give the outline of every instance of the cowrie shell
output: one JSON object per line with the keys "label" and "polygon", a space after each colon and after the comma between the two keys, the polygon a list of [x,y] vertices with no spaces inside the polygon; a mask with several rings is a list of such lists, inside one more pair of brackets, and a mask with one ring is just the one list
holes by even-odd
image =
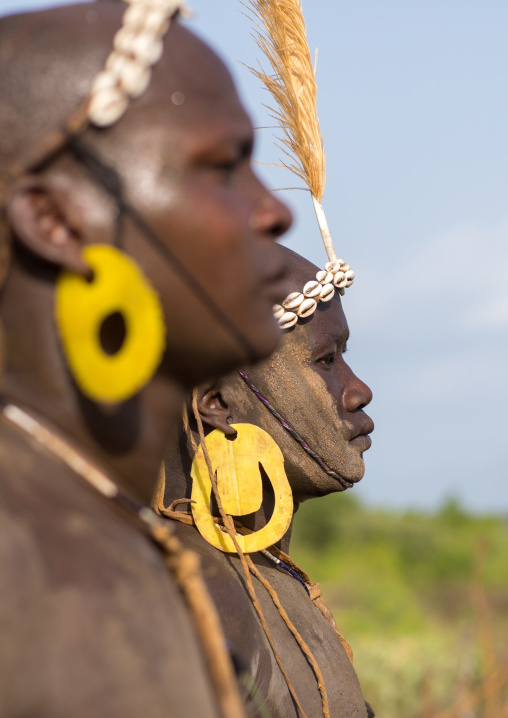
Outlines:
{"label": "cowrie shell", "polygon": [[162,9],[156,8],[152,8],[145,19],[143,26],[144,32],[153,33],[156,37],[160,38],[165,34],[169,27],[169,22],[167,18],[167,13]]}
{"label": "cowrie shell", "polygon": [[346,263],[344,263],[341,269],[344,273],[346,273],[350,270],[350,266]]}
{"label": "cowrie shell", "polygon": [[348,270],[345,274],[346,279],[347,283],[345,284],[346,288],[352,285],[354,281],[355,276],[355,272],[352,270]]}
{"label": "cowrie shell", "polygon": [[333,297],[335,292],[335,288],[333,284],[329,283],[325,284],[324,284],[321,292],[321,296],[320,298],[322,302],[326,302],[331,300]]}
{"label": "cowrie shell", "polygon": [[185,13],[188,9],[184,5],[183,0],[161,0],[168,13],[173,14],[178,10]]}
{"label": "cowrie shell", "polygon": [[183,4],[182,0],[142,0],[143,4],[145,4],[151,7],[160,8],[164,10],[167,15],[172,15],[176,10],[180,9]]}
{"label": "cowrie shell", "polygon": [[342,276],[342,279],[336,282],[335,286],[338,288],[342,288],[347,286],[347,280],[346,276],[344,272],[341,272]]}
{"label": "cowrie shell", "polygon": [[316,297],[321,295],[322,286],[319,282],[315,280],[311,280],[305,284],[303,289],[303,293],[305,297]]}
{"label": "cowrie shell", "polygon": [[275,319],[279,320],[282,317],[285,312],[284,308],[281,305],[277,304],[273,306],[273,312]]}
{"label": "cowrie shell", "polygon": [[144,25],[145,23],[148,10],[145,6],[138,3],[132,3],[126,10],[123,17],[123,26],[135,31]]}
{"label": "cowrie shell", "polygon": [[342,262],[341,260],[337,260],[334,262],[328,262],[325,266],[325,271],[332,272],[330,273],[334,274],[341,269]]}
{"label": "cowrie shell", "polygon": [[346,280],[346,276],[344,272],[340,271],[339,271],[335,273],[334,278],[334,285],[337,287],[343,286],[345,285],[340,284]]}
{"label": "cowrie shell", "polygon": [[300,305],[297,310],[298,317],[304,318],[310,316],[315,310],[317,306],[317,301],[312,298],[306,298]]}
{"label": "cowrie shell", "polygon": [[123,67],[120,76],[121,87],[133,98],[137,97],[144,93],[149,84],[151,76],[151,70],[138,62],[131,60]]}
{"label": "cowrie shell", "polygon": [[279,325],[282,329],[287,329],[295,325],[298,320],[298,315],[293,312],[285,312],[282,316],[278,321]]}
{"label": "cowrie shell", "polygon": [[118,79],[119,78],[124,67],[130,62],[127,56],[121,52],[115,51],[110,54],[106,63],[106,71],[113,75]]}
{"label": "cowrie shell", "polygon": [[130,50],[139,60],[148,65],[152,65],[158,62],[163,52],[163,43],[161,39],[156,37],[150,33],[143,33],[136,36],[133,41]]}
{"label": "cowrie shell", "polygon": [[89,121],[93,124],[100,127],[106,127],[111,125],[117,121],[124,113],[128,106],[128,99],[124,92],[118,88],[114,87],[108,87],[98,92],[92,96],[88,107],[87,114]]}
{"label": "cowrie shell", "polygon": [[282,304],[285,309],[290,310],[296,309],[304,300],[304,295],[298,292],[293,292],[284,300]]}
{"label": "cowrie shell", "polygon": [[316,274],[316,278],[322,285],[327,284],[333,282],[333,274],[330,272],[321,270]]}
{"label": "cowrie shell", "polygon": [[112,88],[117,84],[117,80],[116,76],[112,73],[107,71],[103,71],[97,75],[92,85],[91,92],[91,96],[105,89]]}
{"label": "cowrie shell", "polygon": [[132,28],[128,27],[122,27],[117,32],[114,37],[113,43],[115,50],[121,53],[127,55],[131,53],[132,45],[136,37],[136,32]]}

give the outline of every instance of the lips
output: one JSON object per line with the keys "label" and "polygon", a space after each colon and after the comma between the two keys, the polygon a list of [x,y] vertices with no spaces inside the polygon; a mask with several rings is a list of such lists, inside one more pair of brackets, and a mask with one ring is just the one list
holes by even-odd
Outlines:
{"label": "lips", "polygon": [[371,446],[372,442],[371,437],[365,434],[361,434],[356,437],[352,439],[349,443],[353,446],[360,449],[360,450],[364,451],[368,450]]}
{"label": "lips", "polygon": [[281,303],[287,294],[287,288],[288,266],[286,260],[282,257],[273,262],[273,264],[263,279],[262,282],[261,290],[272,304]]}
{"label": "lips", "polygon": [[374,429],[374,422],[367,415],[363,415],[363,422],[356,429],[349,440],[350,445],[365,451],[371,447],[372,441],[369,435]]}

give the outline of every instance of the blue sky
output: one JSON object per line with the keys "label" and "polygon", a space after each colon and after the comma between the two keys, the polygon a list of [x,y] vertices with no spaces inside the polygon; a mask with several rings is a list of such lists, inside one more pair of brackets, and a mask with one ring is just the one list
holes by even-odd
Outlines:
{"label": "blue sky", "polygon": [[[349,361],[358,374],[372,386],[375,395],[370,412],[376,422],[373,447],[366,456],[367,475],[355,491],[376,505],[432,508],[452,494],[472,509],[506,511],[508,496],[505,462],[507,451],[505,406],[508,398],[508,75],[508,4],[501,0],[429,0],[409,3],[405,0],[358,0],[351,2],[304,0],[310,46],[318,48],[319,111],[327,156],[328,182],[323,201],[338,253],[358,272],[356,282],[343,299],[351,330]],[[268,97],[238,61],[253,65],[258,54],[249,36],[250,27],[237,0],[193,0],[194,28],[214,45],[230,65],[256,126],[273,124],[262,105]],[[296,215],[295,227],[288,236],[287,244],[321,266],[325,260],[310,200],[305,192],[283,193]],[[271,130],[258,130],[257,160],[276,163],[279,157]],[[258,167],[272,188],[294,186],[296,181],[284,170]],[[48,1],[0,0],[1,11],[48,6]]]}

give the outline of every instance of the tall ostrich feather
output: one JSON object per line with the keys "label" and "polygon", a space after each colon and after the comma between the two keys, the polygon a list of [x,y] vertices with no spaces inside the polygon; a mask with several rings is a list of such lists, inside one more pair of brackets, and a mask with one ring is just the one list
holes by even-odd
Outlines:
{"label": "tall ostrich feather", "polygon": [[317,85],[306,35],[306,26],[302,11],[301,0],[245,0],[244,5],[251,11],[256,27],[252,34],[257,45],[266,57],[271,69],[270,74],[262,68],[249,68],[271,94],[278,108],[269,108],[282,131],[282,150],[289,159],[289,163],[282,161],[283,165],[305,182],[311,192],[318,221],[329,260],[335,261],[336,257],[321,202],[324,192],[326,176],[326,159],[317,111]]}

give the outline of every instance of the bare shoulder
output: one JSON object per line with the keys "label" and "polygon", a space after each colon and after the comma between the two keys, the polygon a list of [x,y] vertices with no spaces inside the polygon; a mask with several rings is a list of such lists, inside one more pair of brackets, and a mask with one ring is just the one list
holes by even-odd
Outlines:
{"label": "bare shoulder", "polygon": [[166,567],[163,554],[125,513],[103,498],[70,470],[23,437],[7,431],[0,420],[0,715],[4,718],[26,715],[42,718],[61,718],[65,716],[107,718],[111,716],[164,718],[169,704],[175,717],[191,716],[217,717],[195,633],[178,589]]}

